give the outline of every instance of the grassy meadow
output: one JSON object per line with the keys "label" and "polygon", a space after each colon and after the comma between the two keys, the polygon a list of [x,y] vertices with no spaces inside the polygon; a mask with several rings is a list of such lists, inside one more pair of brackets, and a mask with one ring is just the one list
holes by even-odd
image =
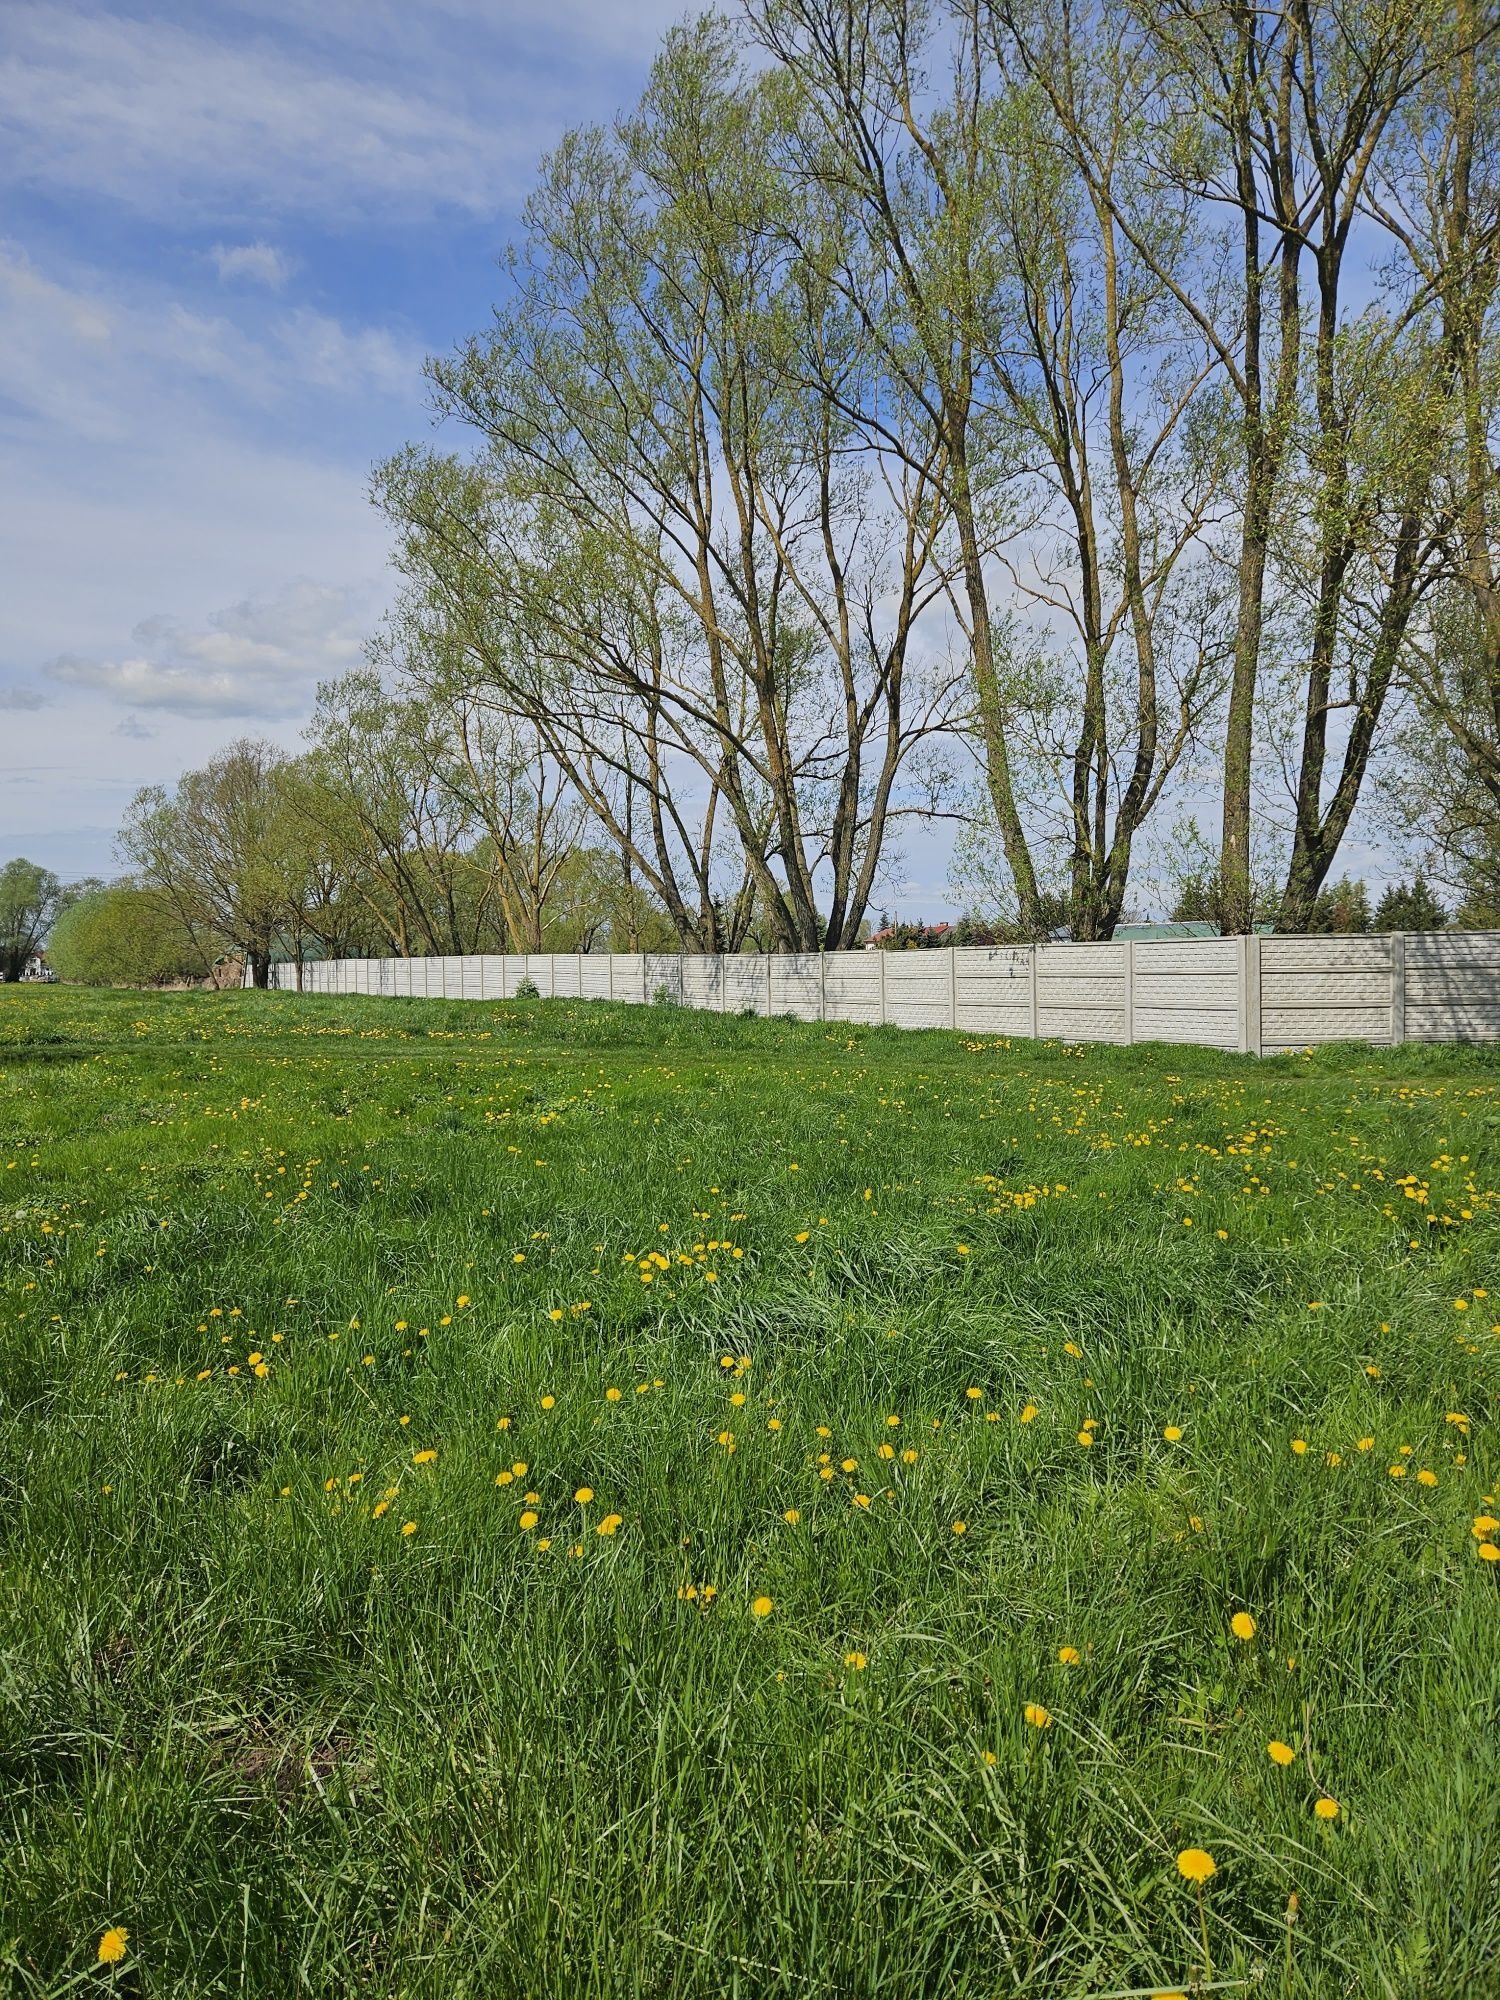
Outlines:
{"label": "grassy meadow", "polygon": [[562,1002],[476,1004],[0,989],[0,1990],[8,1994],[494,1996],[960,1996],[965,2000],[1213,1992],[1470,2000],[1500,1993],[1500,1453],[1500,1057],[1477,1051],[1343,1049],[1263,1061],[1165,1047],[1115,1051]]}

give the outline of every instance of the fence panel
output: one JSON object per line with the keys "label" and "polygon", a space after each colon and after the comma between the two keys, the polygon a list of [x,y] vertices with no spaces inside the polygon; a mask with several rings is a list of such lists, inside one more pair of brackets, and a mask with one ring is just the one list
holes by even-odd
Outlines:
{"label": "fence panel", "polygon": [[1031,950],[1026,947],[961,947],[953,949],[956,1017],[954,1026],[973,1032],[1025,1037],[1031,1034]]}
{"label": "fence panel", "polygon": [[1119,1043],[1126,1040],[1125,975],[1125,944],[1112,942],[1101,944],[1069,944],[1045,945],[1037,948],[1038,1031],[1042,1037],[1078,1041]]}
{"label": "fence panel", "polygon": [[951,998],[953,968],[947,962],[951,954],[945,949],[885,953],[884,1019],[891,1024],[913,1028],[948,1027],[953,1025]]}
{"label": "fence panel", "polygon": [[[546,954],[313,961],[304,965],[302,992],[493,1000],[512,997],[525,978],[544,996],[650,1002],[660,991],[694,1008],[912,1027],[955,1027],[967,1033],[1103,1042],[1158,1040],[1273,1053],[1343,1038],[1378,1044],[1402,1041],[1500,1040],[1500,932],[1378,936],[1114,941],[1109,943],[787,955]],[[271,968],[274,990],[296,991],[295,967],[285,962]]]}
{"label": "fence panel", "polygon": [[776,1014],[789,1013],[806,1020],[819,1020],[822,1016],[822,954],[792,954],[772,956],[768,962],[770,1011]]}

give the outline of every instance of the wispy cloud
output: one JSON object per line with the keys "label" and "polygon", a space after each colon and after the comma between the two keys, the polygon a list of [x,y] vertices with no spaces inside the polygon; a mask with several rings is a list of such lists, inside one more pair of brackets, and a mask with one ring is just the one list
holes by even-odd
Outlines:
{"label": "wispy cloud", "polygon": [[236,245],[215,244],[208,253],[221,281],[227,283],[243,280],[277,291],[283,289],[296,267],[294,261],[284,251],[262,241]]}
{"label": "wispy cloud", "polygon": [[145,214],[188,218],[275,212],[416,218],[444,205],[477,214],[492,211],[534,149],[530,137],[519,153],[508,121],[481,122],[430,81],[399,84],[332,68],[263,39],[234,41],[153,18],[111,16],[55,4],[16,4],[5,9],[9,52],[0,70],[0,172],[116,201]]}
{"label": "wispy cloud", "polygon": [[386,327],[349,327],[333,316],[302,308],[276,308],[247,328],[222,312],[198,310],[152,285],[113,289],[96,273],[45,274],[15,245],[0,241],[0,351],[5,354],[4,394],[11,403],[50,427],[100,442],[120,438],[182,406],[196,392],[209,392],[220,417],[237,407],[255,414],[312,392],[404,398],[416,404],[422,393],[422,344],[406,333]]}
{"label": "wispy cloud", "polygon": [[247,599],[216,613],[197,628],[167,615],[144,620],[131,632],[130,649],[115,657],[95,658],[65,653],[47,663],[45,672],[63,687],[100,693],[133,709],[158,710],[183,716],[244,717],[273,720],[306,712],[317,682],[357,665],[363,657],[364,623],[348,591],[300,577],[269,598]]}

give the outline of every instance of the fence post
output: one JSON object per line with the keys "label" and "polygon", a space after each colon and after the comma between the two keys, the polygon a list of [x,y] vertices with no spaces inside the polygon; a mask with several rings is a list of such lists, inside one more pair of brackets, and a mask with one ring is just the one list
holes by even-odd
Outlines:
{"label": "fence post", "polygon": [[1391,973],[1391,1046],[1402,1047],[1406,1038],[1405,1018],[1406,1010],[1406,939],[1404,933],[1393,933],[1390,938]]}
{"label": "fence post", "polygon": [[1034,943],[1029,948],[1030,959],[1029,966],[1029,992],[1030,1036],[1033,1040],[1040,1039],[1038,980],[1038,961],[1040,946]]}
{"label": "fence post", "polygon": [[827,1022],[827,1004],[826,981],[827,951],[820,951],[819,956],[820,979],[819,1004],[819,1022]]}
{"label": "fence post", "polygon": [[1132,938],[1123,942],[1124,962],[1123,1039],[1126,1046],[1134,1044],[1135,962],[1135,942]]}
{"label": "fence post", "polygon": [[886,954],[883,948],[877,947],[877,957],[879,968],[879,1025],[884,1026],[887,1020],[886,995]]}
{"label": "fence post", "polygon": [[771,954],[767,952],[764,956],[765,972],[765,1014],[767,1018],[771,1018],[772,1008],[771,967]]}
{"label": "fence post", "polygon": [[1251,932],[1239,939],[1239,979],[1240,1051],[1260,1057],[1262,1051],[1262,1015],[1261,938]]}

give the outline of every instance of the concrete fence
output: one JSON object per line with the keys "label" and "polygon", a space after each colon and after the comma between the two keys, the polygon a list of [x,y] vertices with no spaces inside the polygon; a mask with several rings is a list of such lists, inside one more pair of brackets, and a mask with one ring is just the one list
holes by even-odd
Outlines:
{"label": "concrete fence", "polygon": [[[1258,937],[761,956],[542,954],[325,961],[304,967],[305,992],[481,1000],[510,998],[528,978],[544,997],[601,998],[644,1004],[662,992],[692,1008],[910,1027],[952,1028],[977,1034],[1125,1044],[1148,1041],[1200,1044],[1261,1054],[1339,1039],[1394,1046],[1406,1041],[1500,1040],[1500,931],[1348,937]],[[273,968],[278,989],[295,987],[294,966]]]}

